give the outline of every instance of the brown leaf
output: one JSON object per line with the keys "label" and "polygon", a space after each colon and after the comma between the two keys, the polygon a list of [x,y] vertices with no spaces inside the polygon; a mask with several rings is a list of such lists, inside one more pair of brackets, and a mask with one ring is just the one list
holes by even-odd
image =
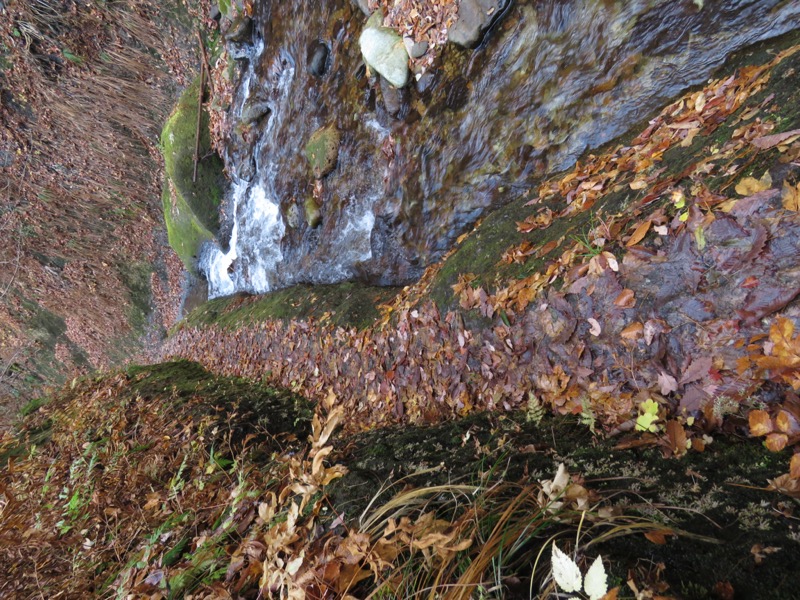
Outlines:
{"label": "brown leaf", "polygon": [[649,230],[652,222],[648,220],[643,222],[639,225],[626,243],[626,247],[631,247],[637,244],[643,240]]}
{"label": "brown leaf", "polygon": [[667,541],[666,537],[670,535],[674,535],[673,531],[669,529],[662,529],[658,530],[654,530],[647,532],[644,534],[647,539],[653,543],[659,545],[665,545]]}
{"label": "brown leaf", "polygon": [[800,480],[790,477],[790,474],[785,474],[768,481],[769,484],[767,488],[769,490],[778,492],[794,498],[800,499]]}
{"label": "brown leaf", "polygon": [[768,413],[762,410],[754,410],[749,413],[748,418],[751,435],[757,437],[766,435],[772,432],[773,428],[771,419]]}
{"label": "brown leaf", "polygon": [[643,189],[648,186],[647,185],[647,181],[643,179],[637,179],[633,181],[629,184],[629,185],[632,190],[639,190]]}
{"label": "brown leaf", "polygon": [[666,432],[672,453],[677,456],[681,456],[687,452],[687,439],[684,427],[681,423],[676,420],[671,420],[666,422]]}
{"label": "brown leaf", "polygon": [[614,303],[618,307],[626,309],[635,307],[636,303],[635,295],[633,290],[627,288],[622,290],[622,291],[615,300]]}
{"label": "brown leaf", "polygon": [[794,479],[800,479],[800,453],[795,453],[792,457],[790,461],[790,477]]}
{"label": "brown leaf", "polygon": [[708,356],[706,357],[700,357],[693,360],[681,377],[680,382],[682,385],[704,379],[707,377],[708,373],[712,366],[712,358]]}
{"label": "brown leaf", "polygon": [[644,328],[643,324],[639,322],[634,322],[621,331],[620,336],[625,339],[632,340],[637,340],[642,337]]}
{"label": "brown leaf", "polygon": [[758,148],[764,150],[774,147],[782,143],[790,143],[799,137],[800,137],[800,129],[782,133],[759,137],[752,140],[751,143]]}
{"label": "brown leaf", "polygon": [[678,387],[678,382],[674,377],[670,375],[665,372],[661,371],[658,377],[658,381],[660,388],[661,394],[665,396],[672,392],[677,391]]}
{"label": "brown leaf", "polygon": [[617,600],[620,588],[619,586],[616,587],[608,591],[605,595],[600,598],[600,600]]}

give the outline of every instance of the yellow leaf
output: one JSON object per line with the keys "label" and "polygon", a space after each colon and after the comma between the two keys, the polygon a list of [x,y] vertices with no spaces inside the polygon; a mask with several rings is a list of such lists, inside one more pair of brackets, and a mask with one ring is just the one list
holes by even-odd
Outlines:
{"label": "yellow leaf", "polygon": [[758,180],[753,177],[746,177],[737,184],[735,189],[737,193],[743,196],[750,196],[756,193],[769,189],[772,184],[772,178],[768,171]]}
{"label": "yellow leaf", "polygon": [[800,453],[795,453],[792,457],[790,461],[790,477],[796,479],[800,479]]}
{"label": "yellow leaf", "polygon": [[765,444],[768,449],[773,452],[779,452],[786,448],[788,441],[788,435],[781,433],[770,433],[765,440]]}
{"label": "yellow leaf", "polygon": [[647,185],[647,181],[643,179],[636,179],[629,184],[631,189],[634,190],[639,190],[643,189],[648,186]]}
{"label": "yellow leaf", "polygon": [[796,212],[800,211],[800,184],[796,187],[792,186],[785,181],[784,182],[782,196],[782,204],[785,209]]}

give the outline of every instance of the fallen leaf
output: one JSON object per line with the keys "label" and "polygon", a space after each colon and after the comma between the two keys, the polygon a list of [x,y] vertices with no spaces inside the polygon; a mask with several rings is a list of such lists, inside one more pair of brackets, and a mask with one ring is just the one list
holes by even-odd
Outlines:
{"label": "fallen leaf", "polygon": [[666,536],[671,535],[675,535],[673,531],[669,529],[662,529],[656,530],[649,531],[644,534],[646,538],[653,543],[657,545],[665,545],[667,542]]}
{"label": "fallen leaf", "polygon": [[631,189],[637,191],[643,189],[648,186],[647,185],[647,181],[643,179],[637,179],[633,181],[632,181],[629,185]]}
{"label": "fallen leaf", "polygon": [[671,450],[673,455],[677,456],[681,456],[687,452],[687,438],[685,430],[682,424],[676,420],[671,420],[667,422],[665,427]]}
{"label": "fallen leaf", "polygon": [[636,340],[642,337],[644,328],[643,324],[638,322],[634,322],[621,331],[620,336],[624,339],[632,340]]}
{"label": "fallen leaf", "polygon": [[759,137],[752,140],[751,143],[758,148],[764,150],[772,148],[782,143],[791,143],[795,139],[800,138],[800,129],[782,133]]}
{"label": "fallen leaf", "polygon": [[775,452],[779,452],[783,450],[787,446],[788,442],[788,436],[783,433],[770,433],[767,437],[765,441],[765,445],[770,451]]}
{"label": "fallen leaf", "polygon": [[800,453],[795,453],[792,457],[790,461],[790,477],[796,479],[800,479]]}
{"label": "fallen leaf", "polygon": [[592,318],[588,318],[587,321],[591,324],[590,334],[596,337],[600,335],[602,331],[602,329],[599,323],[596,319]]}
{"label": "fallen leaf", "polygon": [[765,547],[760,544],[754,544],[751,548],[751,553],[754,557],[756,564],[761,564],[761,563],[767,555],[776,553],[782,549],[779,547]]}
{"label": "fallen leaf", "polygon": [[784,181],[782,196],[782,204],[785,209],[796,212],[800,211],[800,184],[797,186],[791,186],[788,182]]}
{"label": "fallen leaf", "polygon": [[627,309],[635,307],[636,303],[634,291],[626,288],[617,297],[614,302],[615,305],[621,308]]}
{"label": "fallen leaf", "polygon": [[678,387],[678,382],[674,377],[670,375],[665,372],[661,371],[658,377],[658,381],[660,388],[661,394],[665,396],[672,392],[677,391]]}
{"label": "fallen leaf", "polygon": [[768,189],[772,186],[772,178],[768,171],[758,180],[753,177],[746,177],[739,182],[735,187],[735,191],[742,196],[749,196]]}
{"label": "fallen leaf", "polygon": [[626,247],[631,247],[637,244],[644,239],[651,225],[651,221],[647,220],[639,225],[626,243]]}
{"label": "fallen leaf", "polygon": [[762,410],[754,410],[749,413],[748,418],[751,435],[757,437],[767,435],[773,431],[773,427],[771,419],[768,413]]}

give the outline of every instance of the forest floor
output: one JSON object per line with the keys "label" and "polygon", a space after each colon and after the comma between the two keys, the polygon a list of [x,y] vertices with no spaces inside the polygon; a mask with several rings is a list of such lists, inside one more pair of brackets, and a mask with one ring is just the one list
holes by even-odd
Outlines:
{"label": "forest floor", "polygon": [[[75,380],[48,403],[32,406],[15,435],[4,435],[0,449],[4,469],[0,487],[0,597],[284,598],[387,597],[505,598],[564,597],[554,583],[593,598],[788,598],[797,592],[793,576],[800,535],[797,505],[800,495],[800,379],[800,305],[800,114],[800,36],[793,34],[741,54],[717,78],[683,96],[623,140],[598,150],[485,219],[416,284],[400,291],[347,287],[290,289],[273,298],[236,297],[207,303],[176,328],[162,351],[164,363]],[[588,576],[587,569],[599,555],[608,586]],[[568,552],[567,563],[552,548]]]}

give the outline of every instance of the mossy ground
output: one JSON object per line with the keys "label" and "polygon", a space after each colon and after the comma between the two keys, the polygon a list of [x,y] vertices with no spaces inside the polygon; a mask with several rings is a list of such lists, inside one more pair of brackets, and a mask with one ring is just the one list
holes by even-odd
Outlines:
{"label": "mossy ground", "polygon": [[218,210],[222,197],[224,183],[223,166],[219,157],[211,150],[208,114],[203,109],[200,125],[200,147],[196,181],[193,181],[194,167],[194,155],[197,127],[197,117],[200,82],[198,78],[185,90],[162,132],[161,143],[165,162],[166,180],[162,196],[163,209],[170,243],[189,271],[194,271],[199,247],[203,242],[212,239],[219,226]]}
{"label": "mossy ground", "polygon": [[215,324],[228,328],[274,319],[286,320],[312,318],[319,320],[328,320],[338,326],[364,328],[372,324],[380,315],[378,307],[396,295],[396,288],[369,287],[351,281],[339,284],[323,286],[296,286],[261,296],[240,295],[212,300],[202,305],[187,315],[181,325],[193,327]]}

